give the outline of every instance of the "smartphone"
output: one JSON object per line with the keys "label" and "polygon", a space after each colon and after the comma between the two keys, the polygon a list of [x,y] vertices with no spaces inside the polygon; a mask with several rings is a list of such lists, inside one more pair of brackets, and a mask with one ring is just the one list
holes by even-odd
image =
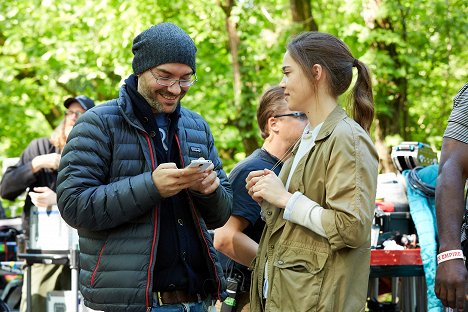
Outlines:
{"label": "smartphone", "polygon": [[188,167],[198,167],[199,169],[199,171],[205,171],[211,164],[212,163],[211,160],[201,159],[194,159],[196,160],[192,160]]}

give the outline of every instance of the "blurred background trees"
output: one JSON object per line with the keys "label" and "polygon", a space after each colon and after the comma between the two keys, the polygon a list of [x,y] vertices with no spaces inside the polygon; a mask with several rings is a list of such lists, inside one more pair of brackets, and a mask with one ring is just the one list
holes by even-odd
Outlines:
{"label": "blurred background trees", "polygon": [[[76,0],[5,0],[0,4],[0,159],[18,156],[32,139],[49,134],[63,116],[63,100],[70,95],[86,94],[100,103],[116,97],[119,87],[131,72],[131,47],[134,36],[151,25],[164,21],[175,22],[191,35],[198,47],[197,74],[199,81],[183,100],[184,105],[202,114],[211,125],[219,152],[228,171],[258,146],[260,141],[255,116],[258,99],[264,89],[281,81],[281,64],[286,45],[291,36],[305,30],[317,30],[332,33],[346,42],[356,57],[368,64],[372,71],[377,115],[371,134],[379,149],[383,171],[393,170],[388,149],[404,140],[424,141],[439,151],[443,133],[452,105],[452,98],[468,79],[467,18],[467,2],[460,0],[338,0],[334,1],[318,0],[145,0],[135,1],[113,0],[94,1]],[[346,107],[346,96],[341,100]]]}

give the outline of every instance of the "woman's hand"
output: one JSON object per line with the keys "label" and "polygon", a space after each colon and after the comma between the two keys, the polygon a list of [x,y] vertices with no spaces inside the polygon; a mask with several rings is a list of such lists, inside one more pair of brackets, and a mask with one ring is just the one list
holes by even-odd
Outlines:
{"label": "woman's hand", "polygon": [[285,208],[287,203],[289,199],[292,195],[286,190],[282,182],[276,175],[273,171],[267,169],[251,172],[246,179],[246,187],[248,190],[249,194],[256,202],[260,203],[264,200],[279,208]]}

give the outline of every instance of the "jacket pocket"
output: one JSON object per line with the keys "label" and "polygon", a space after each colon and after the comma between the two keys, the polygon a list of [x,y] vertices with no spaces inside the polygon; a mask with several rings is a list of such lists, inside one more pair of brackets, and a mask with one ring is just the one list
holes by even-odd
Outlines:
{"label": "jacket pocket", "polygon": [[325,270],[324,270],[328,257],[327,253],[311,249],[287,246],[279,246],[273,264],[273,270],[269,286],[271,289],[269,296],[270,306],[271,311],[316,311],[319,300]]}

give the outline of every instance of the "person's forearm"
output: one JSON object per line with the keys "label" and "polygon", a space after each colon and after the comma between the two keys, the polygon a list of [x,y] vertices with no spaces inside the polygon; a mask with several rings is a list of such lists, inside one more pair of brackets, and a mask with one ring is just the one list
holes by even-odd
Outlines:
{"label": "person's forearm", "polygon": [[455,166],[453,166],[449,163],[445,163],[437,180],[437,185],[435,198],[436,200],[436,211],[440,245],[440,252],[456,249],[461,249],[461,235],[460,237],[461,220],[463,220],[464,210],[464,200],[463,196],[464,186],[464,181],[461,170]]}
{"label": "person's forearm", "polygon": [[229,251],[228,256],[237,262],[248,267],[252,264],[251,263],[255,257],[258,249],[258,244],[253,240],[242,232],[239,232],[234,235],[233,240],[233,249]]}
{"label": "person's forearm", "polygon": [[35,157],[31,162],[31,166],[32,170],[33,173],[37,173],[39,170],[43,169],[43,165],[39,157]]}
{"label": "person's forearm", "polygon": [[321,219],[323,208],[319,204],[305,196],[299,192],[295,192],[291,197],[286,206],[283,218],[287,220],[305,227],[318,234],[323,237],[328,238],[322,224]]}

